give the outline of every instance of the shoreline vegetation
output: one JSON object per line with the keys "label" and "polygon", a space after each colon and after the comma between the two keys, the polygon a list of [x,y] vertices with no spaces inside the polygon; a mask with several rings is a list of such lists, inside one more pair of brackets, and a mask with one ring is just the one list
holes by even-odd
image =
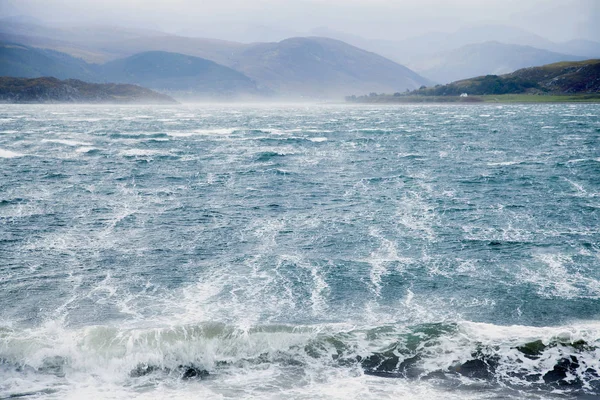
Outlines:
{"label": "shoreline vegetation", "polygon": [[102,84],[90,83],[74,79],[61,80],[52,77],[28,78],[0,77],[0,104],[71,104],[75,103],[98,104],[177,104],[176,100],[166,95],[140,86],[128,84]]}
{"label": "shoreline vegetation", "polygon": [[460,103],[466,104],[481,103],[600,103],[600,60],[588,60],[579,62],[564,62],[522,69],[506,75],[487,75],[458,81],[445,85],[438,85],[431,87],[423,86],[419,89],[402,93],[386,94],[373,93],[363,96],[346,96],[346,103]]}
{"label": "shoreline vegetation", "polygon": [[346,97],[346,103],[369,104],[442,104],[453,103],[457,104],[516,103],[600,103],[600,93],[598,94],[562,95],[515,94],[487,95],[462,97],[458,96],[431,96],[405,95],[398,96],[387,94],[383,94],[359,96],[352,96]]}

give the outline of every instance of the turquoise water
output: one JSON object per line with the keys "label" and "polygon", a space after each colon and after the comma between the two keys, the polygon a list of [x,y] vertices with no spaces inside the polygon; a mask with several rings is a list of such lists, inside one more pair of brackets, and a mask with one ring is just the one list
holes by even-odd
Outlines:
{"label": "turquoise water", "polygon": [[33,398],[211,398],[322,399],[339,398],[595,398],[600,395],[600,111],[599,105],[353,106],[203,106],[146,107],[88,106],[4,106],[0,106],[0,398],[23,396]]}

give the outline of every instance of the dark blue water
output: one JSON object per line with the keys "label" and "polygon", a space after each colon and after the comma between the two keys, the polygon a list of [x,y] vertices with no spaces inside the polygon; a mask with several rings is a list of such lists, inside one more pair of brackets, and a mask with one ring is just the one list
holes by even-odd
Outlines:
{"label": "dark blue water", "polygon": [[600,393],[600,105],[411,106],[179,106],[175,107],[7,106],[0,107],[0,397],[21,396],[36,398],[360,398],[596,398]]}

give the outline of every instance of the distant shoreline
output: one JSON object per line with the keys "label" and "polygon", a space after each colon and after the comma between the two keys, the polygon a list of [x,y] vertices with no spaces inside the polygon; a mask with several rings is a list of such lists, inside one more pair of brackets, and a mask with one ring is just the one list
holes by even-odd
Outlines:
{"label": "distant shoreline", "polygon": [[132,84],[120,84],[106,83],[102,84],[85,82],[80,80],[72,79],[62,80],[52,77],[28,78],[0,77],[0,103],[15,104],[79,104],[83,103],[100,104],[151,104],[178,104],[176,100],[164,94]]}
{"label": "distant shoreline", "polygon": [[517,94],[508,94],[504,95],[489,95],[464,97],[456,96],[424,96],[404,95],[400,96],[386,95],[368,96],[358,97],[355,99],[346,98],[346,103],[351,104],[461,104],[465,105],[488,104],[541,104],[552,103],[556,104],[565,103],[578,103],[589,104],[600,103],[600,94],[560,95],[539,95]]}

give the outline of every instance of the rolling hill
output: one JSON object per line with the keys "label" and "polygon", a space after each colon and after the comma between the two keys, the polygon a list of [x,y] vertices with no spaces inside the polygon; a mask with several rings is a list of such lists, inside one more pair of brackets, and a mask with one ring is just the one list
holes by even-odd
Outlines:
{"label": "rolling hill", "polygon": [[[487,65],[484,57],[460,64],[457,60],[456,54],[465,53],[468,57],[479,47],[488,47],[493,42],[516,46],[513,50],[513,54],[528,53],[523,50],[517,50],[518,46],[533,48],[539,53],[544,51],[569,55],[565,60],[580,60],[600,57],[600,43],[596,41],[579,39],[561,43],[552,41],[523,29],[505,25],[488,24],[482,25],[465,26],[453,32],[433,32],[401,40],[392,38],[382,39],[370,39],[322,27],[314,29],[313,33],[344,41],[353,45],[376,53],[402,64],[427,77],[444,83],[481,74],[510,72],[527,66],[540,65],[559,60],[540,57],[536,62],[519,65],[513,60],[502,68],[504,59],[491,55],[498,62],[499,68],[494,65]],[[463,67],[468,68],[475,64],[482,66],[478,70],[474,68],[467,74],[460,75],[455,72]],[[505,49],[500,49],[500,54],[504,53]],[[532,55],[523,54],[526,58]],[[483,52],[489,54],[489,50]],[[448,68],[447,74],[444,68]]]}
{"label": "rolling hill", "polygon": [[[0,20],[0,41],[18,43],[33,47],[56,50],[84,60],[89,63],[100,64],[147,52],[158,51],[199,57],[236,70],[253,79],[261,89],[273,92],[278,91],[285,95],[320,97],[336,97],[342,93],[358,93],[400,91],[429,84],[429,79],[443,83],[478,75],[506,73],[520,68],[560,61],[600,57],[600,43],[588,40],[573,40],[563,43],[556,43],[520,28],[493,24],[464,26],[453,32],[433,32],[403,40],[363,38],[323,27],[314,29],[313,34],[339,39],[334,40],[317,37],[301,37],[267,43],[244,43],[222,40],[175,35],[155,30],[113,26],[55,27],[36,20],[7,18]],[[203,27],[198,27],[195,32],[203,32]],[[396,63],[409,66],[409,70]],[[85,75],[78,76],[87,80]]]}
{"label": "rolling hill", "polygon": [[98,51],[104,52],[106,58],[109,60],[131,56],[140,53],[152,51],[163,51],[184,54],[207,59],[229,67],[235,62],[235,57],[250,45],[245,44],[216,39],[184,37],[180,36],[163,34],[151,36],[132,38],[127,38],[117,41],[112,41],[104,43]]}
{"label": "rolling hill", "polygon": [[120,82],[137,84],[165,92],[176,93],[201,94],[205,96],[229,96],[242,93],[258,94],[257,86],[252,80],[243,74],[234,70],[205,59],[176,53],[154,51],[141,53],[136,55],[104,64],[98,68],[102,79],[109,82]]}
{"label": "rolling hill", "polygon": [[248,77],[232,69],[201,58],[168,52],[147,52],[101,65],[88,63],[64,53],[8,43],[0,43],[0,76],[27,78],[34,78],[51,76],[60,79],[76,79],[99,83],[123,83],[141,85],[167,93],[193,97],[230,96],[252,94],[259,94],[256,84]]}
{"label": "rolling hill", "polygon": [[252,45],[235,57],[236,61],[232,66],[268,88],[283,95],[318,97],[339,97],[349,92],[398,91],[417,88],[430,82],[424,78],[407,68],[383,57],[336,40],[318,37],[288,39],[277,43],[264,43]]}
{"label": "rolling hill", "polygon": [[[138,84],[179,96],[192,97],[253,95],[265,95],[296,98],[339,98],[349,92],[362,93],[411,90],[431,82],[409,69],[383,57],[336,40],[316,37],[288,39],[277,43],[262,43],[247,45],[235,44],[219,41],[199,39],[176,43],[188,43],[191,47],[182,47],[183,51],[201,53],[220,60],[227,65],[222,65],[208,59],[185,54],[162,51],[147,51],[101,64],[92,64],[64,53],[9,43],[0,44],[0,57],[3,62],[0,68],[0,75],[23,77],[55,76],[62,79],[73,78],[96,82],[113,82]],[[172,38],[164,38],[164,43],[158,40],[154,42],[155,47],[172,47]],[[137,38],[131,40],[139,44],[151,42]]]}
{"label": "rolling hill", "polygon": [[562,62],[541,66],[521,69],[509,74],[499,76],[495,75],[482,76],[459,81],[446,85],[422,89],[412,92],[411,95],[434,96],[457,96],[465,92],[471,95],[491,95],[514,94],[554,94],[558,95],[573,94],[595,94],[600,93],[600,59],[575,62]]}
{"label": "rolling hill", "polygon": [[430,82],[411,70],[383,57],[336,40],[318,37],[294,38],[272,43],[259,43],[245,44],[214,39],[192,38],[165,35],[151,38],[133,38],[114,43],[107,44],[105,48],[122,55],[150,51],[162,51],[175,52],[204,58],[234,69],[253,79],[261,89],[286,96],[303,97],[338,97],[349,91],[363,92],[413,89]]}

